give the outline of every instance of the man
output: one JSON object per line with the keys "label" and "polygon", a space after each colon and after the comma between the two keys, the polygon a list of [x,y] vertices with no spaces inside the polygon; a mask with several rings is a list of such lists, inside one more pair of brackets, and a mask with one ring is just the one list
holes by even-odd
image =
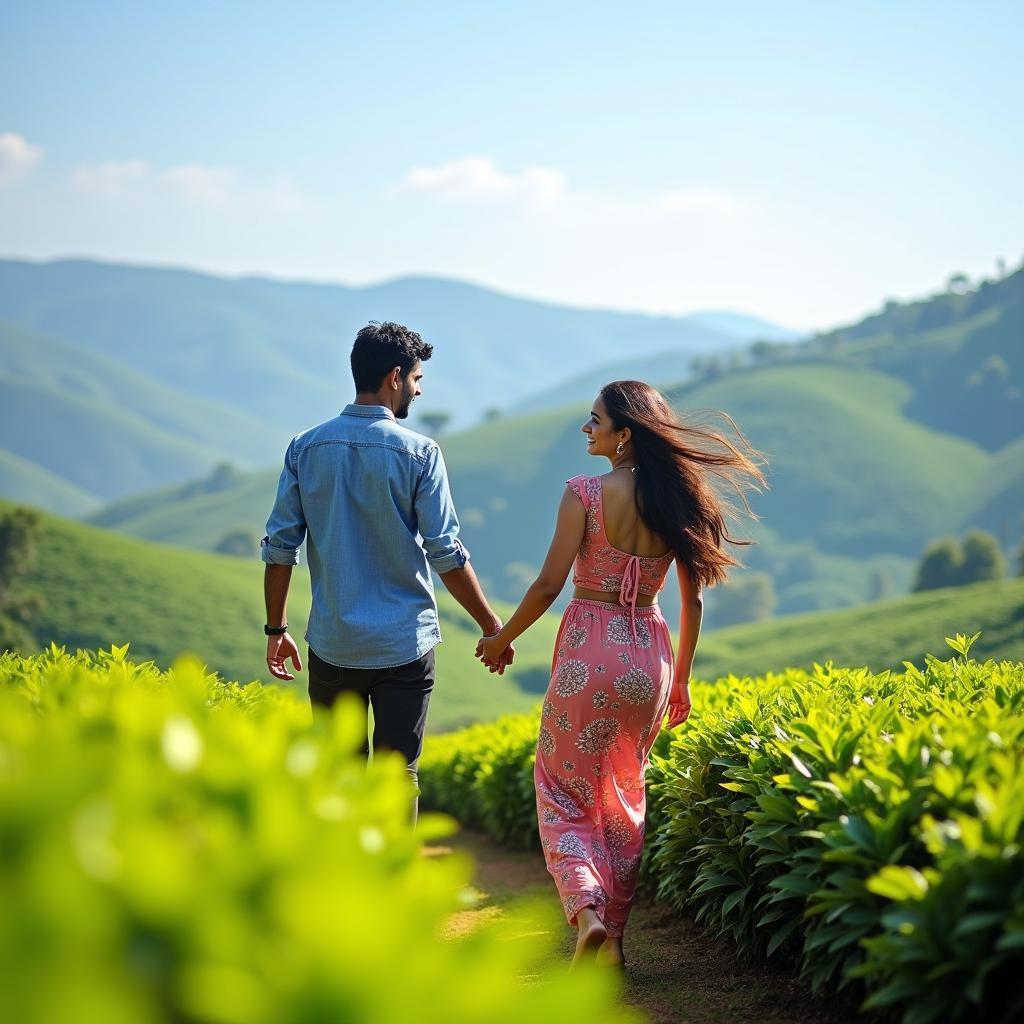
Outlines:
{"label": "man", "polygon": [[[439,446],[432,440],[399,424],[421,392],[422,366],[434,348],[402,324],[373,322],[359,331],[350,357],[357,398],[337,417],[296,436],[287,448],[274,507],[260,549],[265,566],[267,665],[276,679],[293,680],[285,661],[302,670],[298,649],[287,629],[286,607],[291,575],[306,538],[313,599],[307,627],[310,703],[330,708],[341,693],[355,693],[374,713],[373,749],[391,749],[404,755],[414,784],[435,672],[434,647],[441,639],[431,568],[487,636],[499,631],[501,623],[486,601],[459,537],[459,527]],[[496,668],[501,672],[514,654]]]}

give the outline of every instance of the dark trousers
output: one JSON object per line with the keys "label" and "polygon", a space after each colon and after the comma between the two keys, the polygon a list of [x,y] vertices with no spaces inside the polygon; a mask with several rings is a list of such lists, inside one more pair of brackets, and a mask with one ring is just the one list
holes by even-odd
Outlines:
{"label": "dark trousers", "polygon": [[[353,693],[362,701],[364,708],[372,707],[374,720],[373,747],[375,751],[396,751],[404,756],[412,783],[418,783],[417,768],[422,748],[429,701],[435,678],[435,657],[433,649],[415,661],[393,668],[370,669],[338,667],[324,661],[308,648],[309,695],[312,705],[330,708],[342,693]],[[416,800],[412,815],[415,821],[418,804]],[[368,743],[363,749],[365,754],[369,753]]]}

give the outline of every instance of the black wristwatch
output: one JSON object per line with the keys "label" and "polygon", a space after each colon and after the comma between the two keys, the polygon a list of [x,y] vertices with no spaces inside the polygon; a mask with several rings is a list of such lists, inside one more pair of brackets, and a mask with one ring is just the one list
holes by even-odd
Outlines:
{"label": "black wristwatch", "polygon": [[275,627],[265,624],[264,627],[265,636],[277,636],[285,634],[288,630],[288,625],[286,624],[282,626]]}

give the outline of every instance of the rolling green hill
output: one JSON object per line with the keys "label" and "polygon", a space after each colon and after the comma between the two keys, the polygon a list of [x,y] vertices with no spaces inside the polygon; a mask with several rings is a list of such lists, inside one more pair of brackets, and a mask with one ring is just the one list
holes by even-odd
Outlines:
{"label": "rolling green hill", "polygon": [[99,508],[102,503],[99,499],[44,469],[0,448],[0,495],[18,495],[24,503],[71,516],[84,516]]}
{"label": "rolling green hill", "polygon": [[[579,427],[602,376],[618,376],[632,367],[662,386],[682,411],[727,410],[769,458],[771,489],[753,501],[762,522],[743,529],[760,543],[743,554],[748,567],[770,573],[779,597],[778,612],[791,613],[842,607],[906,590],[923,547],[934,538],[976,526],[993,531],[1009,553],[1018,544],[1024,510],[1024,421],[1019,402],[1024,389],[1024,271],[964,294],[945,294],[917,302],[887,304],[885,312],[804,343],[762,341],[750,349],[745,365],[728,369],[711,365],[700,378],[678,383],[690,367],[674,350],[653,361],[635,348],[627,361],[602,364],[600,345],[579,364],[583,369],[565,385],[588,391],[578,404],[501,418],[443,438],[456,501],[476,566],[495,594],[515,600],[543,558],[562,481],[575,473],[601,470],[586,458]],[[126,532],[188,546],[213,547],[228,529],[242,525],[261,533],[272,499],[277,469],[247,476],[215,493],[197,493],[194,486],[174,488],[102,510],[94,521]],[[532,401],[543,406],[560,393],[543,383],[551,374],[538,374]]]}
{"label": "rolling green hill", "polygon": [[[772,573],[784,613],[848,606],[867,599],[880,578],[889,594],[908,587],[916,557],[931,538],[1006,515],[1007,480],[1022,479],[1011,453],[991,455],[973,443],[930,430],[902,414],[911,391],[904,382],[864,369],[799,361],[791,365],[752,368],[668,391],[672,400],[685,414],[713,408],[729,410],[756,446],[768,454],[771,489],[752,501],[763,522],[744,533],[761,541],[742,555],[749,566]],[[516,600],[544,557],[563,481],[578,472],[602,472],[602,464],[587,457],[580,429],[589,405],[503,419],[446,438],[444,448],[464,533],[478,571],[493,592],[505,599]],[[155,540],[211,548],[228,529],[241,524],[261,533],[273,499],[277,470],[245,475],[223,491],[198,495],[172,490],[104,510],[94,522]],[[674,596],[665,605],[674,613]]]}
{"label": "rolling green hill", "polygon": [[911,387],[912,396],[904,409],[909,417],[937,430],[961,436],[995,452],[1020,437],[1024,423],[1024,268],[998,281],[984,283],[965,294],[949,293],[914,302],[888,304],[882,313],[828,333],[802,349],[823,352],[844,363],[872,368],[903,380]]}
{"label": "rolling green hill", "polygon": [[[44,514],[38,563],[25,584],[44,598],[44,606],[30,625],[37,642],[91,648],[130,643],[134,659],[150,659],[166,667],[181,653],[193,652],[227,679],[270,681],[264,662],[262,566],[255,554],[252,561],[156,545]],[[548,616],[519,643],[516,664],[503,676],[490,675],[473,657],[478,628],[447,594],[438,595],[445,641],[437,652],[438,681],[431,707],[431,728],[436,730],[531,707],[546,686],[557,619]],[[288,612],[297,639],[302,636],[309,607],[308,575],[296,572]],[[304,685],[305,673],[297,676],[296,685]]]}
{"label": "rolling green hill", "polygon": [[962,521],[988,468],[987,453],[972,443],[933,431],[905,417],[902,411],[912,394],[905,383],[873,371],[827,365],[799,364],[738,372],[668,392],[671,399],[680,410],[727,409],[757,448],[769,455],[770,491],[757,499],[756,507],[766,524],[784,540],[815,539],[822,550],[858,557],[863,553],[882,551],[914,557],[928,539]]}
{"label": "rolling green hill", "polygon": [[287,442],[287,436],[252,416],[205,399],[180,394],[110,359],[60,343],[43,335],[0,323],[0,436],[7,454],[38,469],[51,479],[46,488],[37,473],[35,483],[9,469],[0,480],[0,493],[70,514],[83,512],[90,499],[93,505],[171,481],[199,474],[225,457],[225,452],[248,466],[267,460],[267,452]]}
{"label": "rolling green hill", "polygon": [[694,665],[695,678],[712,680],[728,674],[755,675],[790,667],[806,667],[831,661],[838,666],[865,666],[874,671],[901,669],[904,659],[921,664],[926,653],[949,654],[942,639],[960,633],[983,632],[971,653],[971,658],[1024,661],[1024,577],[907,595],[840,611],[788,617],[762,623],[746,624],[712,632],[701,639]]}
{"label": "rolling green hill", "polygon": [[[261,563],[152,544],[45,515],[38,564],[27,583],[46,601],[31,626],[38,643],[92,648],[129,643],[134,657],[167,665],[182,652],[193,652],[226,677],[239,680],[268,679],[263,662]],[[701,639],[694,668],[695,678],[711,680],[728,674],[751,674],[826,661],[881,670],[942,649],[942,636],[981,630],[983,635],[973,652],[979,657],[1024,659],[1024,578],[901,597],[849,610],[791,617],[707,633]],[[520,641],[516,666],[503,677],[491,676],[472,657],[477,628],[446,593],[438,595],[445,641],[438,649],[438,685],[432,702],[431,729],[437,731],[531,707],[546,687],[557,618],[545,615]],[[299,636],[309,607],[308,578],[297,572],[288,615]]]}

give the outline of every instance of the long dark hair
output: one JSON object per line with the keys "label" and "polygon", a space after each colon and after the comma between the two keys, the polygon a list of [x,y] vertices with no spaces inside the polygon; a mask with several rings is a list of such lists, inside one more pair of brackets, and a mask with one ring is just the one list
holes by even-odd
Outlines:
{"label": "long dark hair", "polygon": [[752,542],[731,537],[727,529],[726,518],[738,518],[739,508],[721,493],[723,484],[739,498],[745,512],[755,519],[745,491],[760,491],[767,484],[759,466],[766,462],[764,455],[751,446],[731,417],[721,412],[734,436],[680,419],[660,392],[641,381],[615,381],[604,386],[600,394],[615,430],[630,428],[636,469],[636,506],[643,522],[665,541],[702,587],[724,581],[729,567],[742,564],[723,548],[723,544],[746,545]]}

